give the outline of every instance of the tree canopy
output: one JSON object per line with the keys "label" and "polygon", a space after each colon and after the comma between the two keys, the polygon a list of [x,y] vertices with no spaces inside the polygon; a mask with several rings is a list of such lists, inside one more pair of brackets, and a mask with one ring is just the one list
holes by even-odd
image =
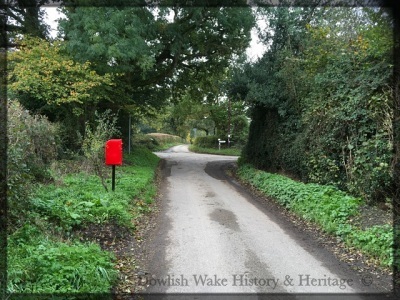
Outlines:
{"label": "tree canopy", "polygon": [[[111,101],[107,92],[114,85],[110,75],[101,76],[91,69],[90,62],[80,63],[73,61],[67,54],[60,52],[63,42],[59,41],[51,43],[35,38],[26,38],[18,42],[20,48],[9,55],[11,72],[9,77],[10,81],[9,88],[11,98],[18,98],[25,106],[35,110],[36,112],[52,116],[60,116],[65,117],[65,110],[69,111],[74,110],[77,115],[81,114],[80,109],[85,106],[89,105],[94,106],[100,101]],[[25,63],[29,60],[29,64]]]}
{"label": "tree canopy", "polygon": [[[217,82],[222,79],[229,65],[245,52],[250,40],[250,31],[254,24],[254,18],[249,7],[216,6],[211,8],[206,2],[201,6],[182,5],[179,1],[172,3],[163,0],[160,6],[145,5],[140,1],[134,3],[127,1],[108,1],[104,3],[74,0],[69,2],[63,9],[66,18],[59,23],[60,35],[57,41],[34,41],[30,36],[41,36],[37,34],[25,34],[23,38],[13,39],[20,44],[18,50],[10,56],[10,93],[20,99],[27,109],[46,114],[51,120],[57,120],[68,123],[68,128],[72,127],[66,136],[73,136],[74,131],[82,131],[87,120],[91,120],[95,109],[105,110],[109,109],[120,114],[120,122],[124,122],[127,114],[138,116],[158,110],[165,104],[176,101],[189,93],[194,95],[212,82]],[[29,66],[24,62],[30,61]]]}
{"label": "tree canopy", "polygon": [[255,21],[249,8],[226,7],[186,6],[182,7],[176,2],[172,6],[148,7],[67,7],[64,12],[67,18],[59,24],[66,43],[66,50],[79,62],[91,61],[95,69],[101,74],[109,73],[122,75],[116,81],[116,90],[124,91],[119,100],[120,105],[129,104],[157,106],[170,97],[196,87],[197,83],[223,73],[234,57],[244,52],[250,42],[250,31]]}

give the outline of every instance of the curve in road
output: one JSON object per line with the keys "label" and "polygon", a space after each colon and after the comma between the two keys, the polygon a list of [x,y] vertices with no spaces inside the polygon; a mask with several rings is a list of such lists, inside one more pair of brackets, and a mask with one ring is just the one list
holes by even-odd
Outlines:
{"label": "curve in road", "polygon": [[[150,250],[149,271],[151,275],[146,279],[147,291],[153,293],[288,293],[295,295],[301,293],[328,293],[333,295],[343,293],[376,292],[375,287],[364,282],[358,275],[350,270],[326,250],[320,248],[312,241],[263,208],[249,195],[229,183],[221,170],[223,166],[236,161],[238,157],[232,157],[191,153],[185,144],[156,154],[165,160],[165,170],[166,177],[162,188],[161,207],[157,228],[153,238],[148,246]],[[350,299],[358,299],[357,295]]]}

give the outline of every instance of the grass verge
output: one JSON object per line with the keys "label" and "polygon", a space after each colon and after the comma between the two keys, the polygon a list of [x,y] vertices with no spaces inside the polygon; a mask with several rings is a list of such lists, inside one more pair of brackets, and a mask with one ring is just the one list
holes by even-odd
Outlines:
{"label": "grass verge", "polygon": [[[334,187],[315,184],[307,184],[293,180],[281,175],[273,174],[258,170],[249,165],[243,165],[239,167],[237,174],[243,180],[247,182],[267,196],[272,198],[281,205],[304,219],[315,223],[323,230],[338,237],[348,246],[361,251],[375,260],[381,267],[388,268],[392,267],[394,263],[393,258],[393,246],[394,242],[393,237],[393,227],[389,224],[372,226],[368,228],[362,229],[352,223],[352,218],[356,216],[359,208],[364,203],[361,199],[350,196]],[[395,263],[399,267],[399,261]]]}
{"label": "grass verge", "polygon": [[[8,279],[7,292],[14,293],[108,293],[116,282],[118,277],[118,272],[115,266],[115,256],[111,253],[100,248],[99,244],[92,242],[81,242],[79,238],[75,233],[91,224],[101,227],[110,224],[115,224],[133,231],[135,220],[148,211],[156,193],[154,178],[159,158],[146,149],[137,149],[130,155],[125,155],[123,166],[117,167],[116,176],[116,192],[106,192],[97,176],[81,173],[66,174],[63,178],[57,180],[57,184],[51,184],[38,186],[30,201],[28,222],[10,234],[8,238]],[[111,185],[111,179],[107,179],[107,183]]]}
{"label": "grass verge", "polygon": [[214,154],[219,155],[236,156],[240,156],[241,154],[241,150],[236,148],[222,148],[219,150],[220,149],[210,148],[205,148],[197,146],[192,144],[192,145],[189,146],[189,150],[193,152],[199,153]]}

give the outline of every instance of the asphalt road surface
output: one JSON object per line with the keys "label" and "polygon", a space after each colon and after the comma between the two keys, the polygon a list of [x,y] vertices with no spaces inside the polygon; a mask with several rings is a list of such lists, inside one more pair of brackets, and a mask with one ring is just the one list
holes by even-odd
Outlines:
{"label": "asphalt road surface", "polygon": [[164,173],[166,178],[163,184],[157,228],[150,244],[152,250],[146,282],[148,293],[165,293],[167,298],[170,293],[205,293],[210,296],[216,293],[251,294],[255,300],[262,296],[258,293],[273,294],[290,293],[294,299],[307,299],[306,294],[329,293],[323,299],[336,299],[337,294],[349,293],[348,299],[361,299],[365,296],[354,293],[379,292],[369,278],[361,276],[353,272],[309,236],[302,235],[259,204],[249,193],[227,178],[222,170],[226,166],[236,161],[238,157],[232,157],[190,153],[187,146],[183,145],[156,154],[165,160]]}

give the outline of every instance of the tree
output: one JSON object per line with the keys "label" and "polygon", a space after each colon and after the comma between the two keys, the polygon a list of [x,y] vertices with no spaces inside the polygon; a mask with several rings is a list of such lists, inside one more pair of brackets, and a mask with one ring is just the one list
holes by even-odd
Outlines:
{"label": "tree", "polygon": [[392,70],[393,64],[391,50],[393,44],[391,19],[384,9],[360,8],[267,8],[266,15],[272,29],[265,35],[271,48],[258,62],[245,68],[241,79],[230,85],[242,93],[253,107],[253,112],[248,144],[244,152],[244,159],[260,167],[275,171],[280,170],[288,171],[302,179],[327,184],[332,184],[372,201],[383,201],[391,195],[393,176],[393,129]]}
{"label": "tree", "polygon": [[247,101],[250,107],[252,121],[249,133],[249,140],[243,152],[244,159],[262,168],[267,168],[272,171],[282,169],[288,171],[301,170],[300,152],[298,147],[294,147],[292,143],[299,131],[299,123],[301,108],[298,103],[301,95],[307,88],[307,82],[302,71],[301,60],[302,50],[306,41],[305,20],[313,12],[312,8],[304,8],[300,7],[290,8],[262,8],[261,14],[268,22],[268,26],[264,35],[264,43],[268,45],[270,49],[257,62],[248,64],[243,67],[242,75],[238,74],[233,77],[233,81],[230,85],[231,93],[235,93]]}
{"label": "tree", "polygon": [[76,140],[76,132],[79,128],[83,132],[86,120],[90,120],[97,105],[101,102],[112,101],[110,95],[114,86],[112,75],[100,75],[93,71],[89,62],[81,63],[75,62],[67,55],[61,51],[63,41],[50,42],[36,38],[25,38],[18,41],[19,49],[9,54],[9,80],[8,89],[10,98],[16,98],[30,111],[48,116],[51,121],[57,121],[68,122],[69,126],[65,126],[69,131],[64,134],[68,138],[67,143]]}
{"label": "tree", "polygon": [[117,0],[116,6],[98,7],[67,7],[64,12],[68,18],[59,24],[69,52],[77,60],[83,62],[89,60],[100,74],[121,74],[115,82],[119,96],[115,104],[122,108],[128,105],[134,105],[145,108],[149,105],[155,107],[162,105],[167,99],[184,94],[205,78],[222,74],[234,56],[244,52],[250,40],[250,31],[254,22],[250,8],[193,6],[182,6],[178,1],[171,4],[166,0],[160,3],[171,6],[148,7],[136,6],[120,7],[125,3]]}
{"label": "tree", "polygon": [[2,0],[1,6],[5,13],[5,15],[1,14],[0,18],[6,18],[7,21],[1,20],[7,23],[6,31],[1,34],[7,35],[6,41],[2,41],[2,46],[5,47],[15,46],[15,39],[18,34],[28,35],[42,38],[46,38],[48,35],[48,26],[43,22],[44,15],[44,11],[40,9],[43,5],[59,1],[53,0]]}

